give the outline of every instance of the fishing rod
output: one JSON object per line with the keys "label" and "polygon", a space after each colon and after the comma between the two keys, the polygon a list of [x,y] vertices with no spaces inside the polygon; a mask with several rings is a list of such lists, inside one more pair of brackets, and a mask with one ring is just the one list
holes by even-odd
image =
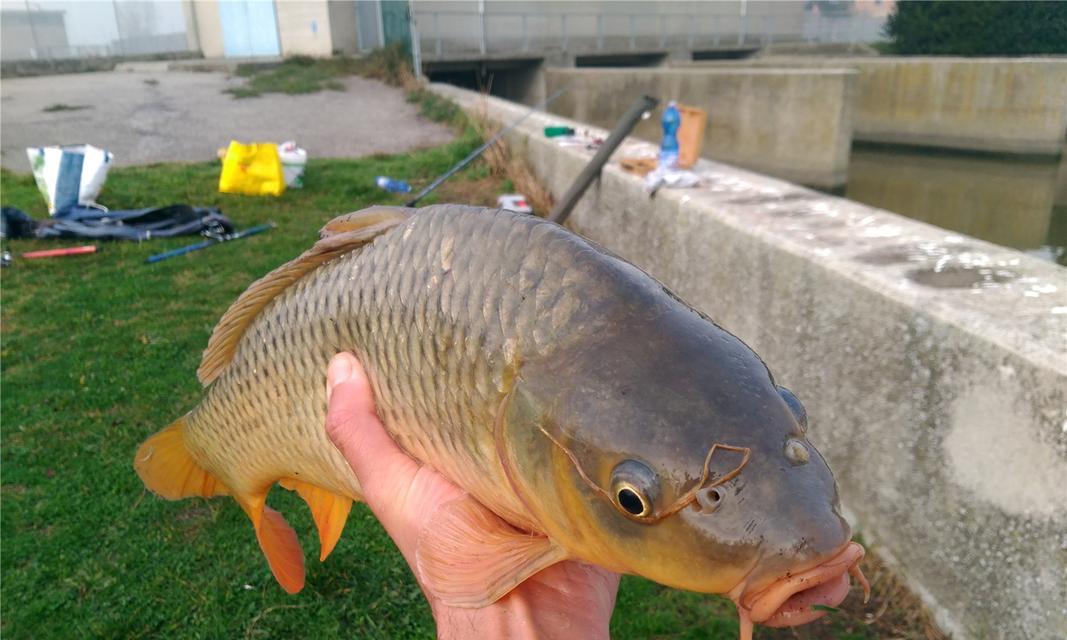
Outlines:
{"label": "fishing rod", "polygon": [[591,183],[599,176],[602,169],[616,149],[632,131],[645,113],[655,108],[659,101],[656,97],[644,95],[635,99],[628,110],[620,119],[608,137],[549,215],[548,219],[562,225]]}
{"label": "fishing rod", "polygon": [[269,222],[248,228],[242,231],[227,234],[211,232],[206,232],[208,239],[201,242],[150,256],[146,259],[146,263],[155,263],[169,258],[188,253],[226,242],[243,238],[263,232],[276,227],[275,223]]}
{"label": "fishing rod", "polygon": [[560,89],[531,108],[517,120],[505,128],[501,130],[418,193],[415,197],[405,203],[406,207],[413,207],[423,198],[434,190],[442,183],[475,159],[504,135],[516,127],[535,112],[544,108],[568,91],[570,87],[568,86]]}

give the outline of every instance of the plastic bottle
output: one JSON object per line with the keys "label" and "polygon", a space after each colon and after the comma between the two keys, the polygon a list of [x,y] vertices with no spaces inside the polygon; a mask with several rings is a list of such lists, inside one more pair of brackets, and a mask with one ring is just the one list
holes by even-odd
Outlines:
{"label": "plastic bottle", "polygon": [[677,134],[680,125],[681,117],[675,101],[670,101],[664,111],[662,118],[663,134],[659,156],[659,167],[672,169],[677,167],[679,155],[679,146]]}
{"label": "plastic bottle", "polygon": [[385,176],[378,176],[376,179],[377,186],[387,191],[394,193],[407,193],[411,191],[411,187],[406,181],[393,179]]}

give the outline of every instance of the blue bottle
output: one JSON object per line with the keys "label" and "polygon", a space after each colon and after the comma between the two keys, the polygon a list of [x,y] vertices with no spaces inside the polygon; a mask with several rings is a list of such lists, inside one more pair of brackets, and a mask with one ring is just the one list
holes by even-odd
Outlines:
{"label": "blue bottle", "polygon": [[679,155],[679,146],[677,134],[680,124],[680,114],[675,101],[670,101],[664,111],[662,118],[663,134],[659,156],[659,167],[673,169],[677,167]]}
{"label": "blue bottle", "polygon": [[411,187],[406,181],[393,179],[385,176],[378,176],[376,179],[377,186],[389,192],[396,193],[407,193],[411,191]]}

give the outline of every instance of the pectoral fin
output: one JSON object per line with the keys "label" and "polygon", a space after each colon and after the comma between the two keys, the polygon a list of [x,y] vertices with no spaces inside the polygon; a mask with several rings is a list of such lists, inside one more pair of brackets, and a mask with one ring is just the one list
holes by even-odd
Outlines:
{"label": "pectoral fin", "polygon": [[320,544],[320,561],[324,561],[333,549],[341,535],[352,504],[352,499],[338,495],[320,487],[303,481],[287,478],[279,482],[284,488],[296,491],[306,502],[310,510],[319,534]]}
{"label": "pectoral fin", "polygon": [[475,608],[489,605],[505,595],[535,573],[565,559],[566,553],[545,536],[524,532],[514,528],[471,497],[467,496],[448,503],[439,509],[420,536],[416,552],[416,562],[420,576],[432,593],[446,604],[453,606]]}

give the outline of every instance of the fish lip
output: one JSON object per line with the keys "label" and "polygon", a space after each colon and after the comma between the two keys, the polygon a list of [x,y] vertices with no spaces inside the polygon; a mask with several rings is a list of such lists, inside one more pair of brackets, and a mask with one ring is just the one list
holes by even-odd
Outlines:
{"label": "fish lip", "polygon": [[[774,619],[789,599],[796,594],[813,589],[834,580],[838,580],[844,575],[853,571],[865,554],[864,548],[856,542],[848,542],[827,559],[803,571],[781,577],[754,592],[748,589],[747,580],[742,581],[727,594],[752,622],[759,623],[770,622],[774,624]],[[864,579],[865,592],[867,587]]]}

